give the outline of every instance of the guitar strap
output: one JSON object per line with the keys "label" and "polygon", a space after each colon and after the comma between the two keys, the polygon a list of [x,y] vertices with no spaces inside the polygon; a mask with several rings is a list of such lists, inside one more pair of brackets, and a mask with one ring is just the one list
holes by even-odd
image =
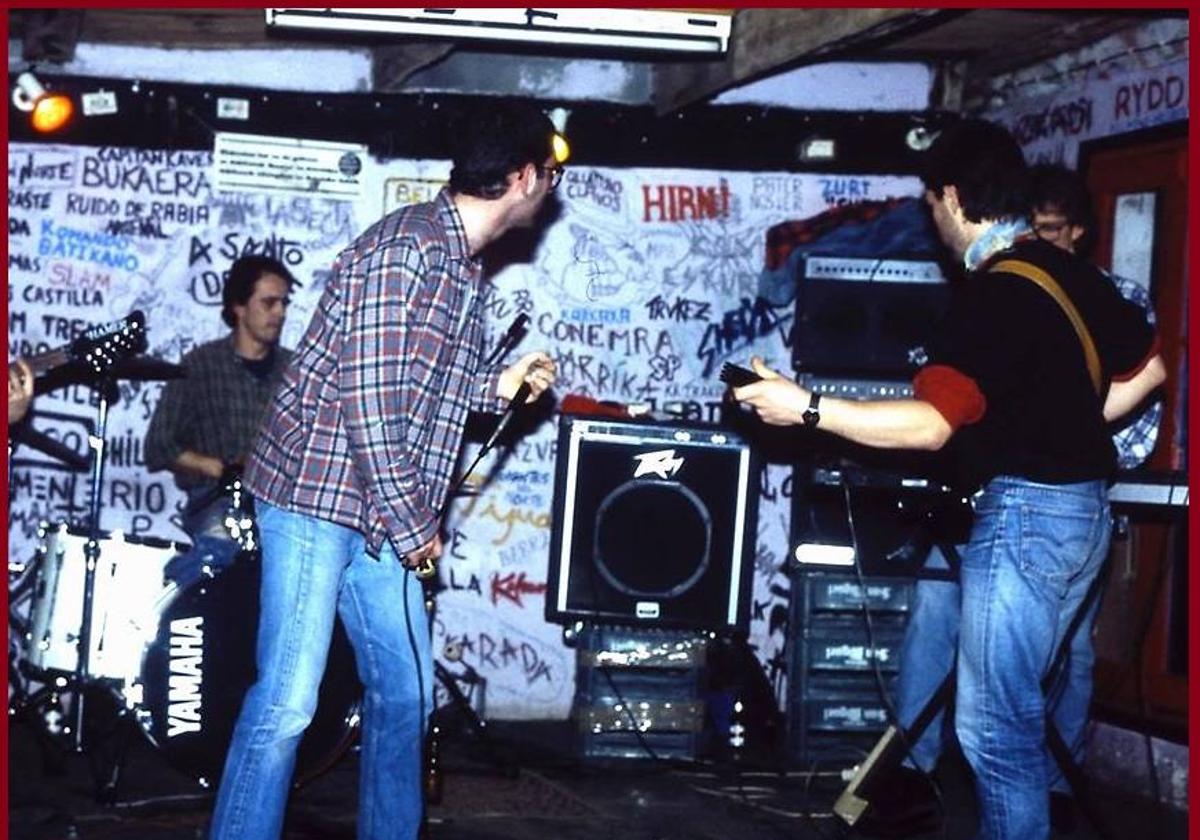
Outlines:
{"label": "guitar strap", "polygon": [[1027,261],[1014,259],[1006,259],[998,262],[990,268],[989,272],[1011,273],[1025,278],[1033,282],[1051,295],[1063,310],[1075,331],[1082,345],[1090,378],[1094,389],[1099,397],[1103,393],[1101,367],[1095,344],[1079,311],[1055,279],[1042,269]]}

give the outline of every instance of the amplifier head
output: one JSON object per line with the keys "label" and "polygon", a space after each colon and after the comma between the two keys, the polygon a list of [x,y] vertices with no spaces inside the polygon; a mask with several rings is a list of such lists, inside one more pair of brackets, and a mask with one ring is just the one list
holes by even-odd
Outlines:
{"label": "amplifier head", "polygon": [[928,346],[949,303],[950,289],[933,263],[882,260],[813,258],[805,262],[806,277],[800,282],[796,302],[796,325],[793,361],[796,370],[892,378],[907,378],[927,360]]}
{"label": "amplifier head", "polygon": [[560,422],[546,610],[547,620],[562,623],[586,620],[625,624],[719,630],[747,627],[756,539],[758,468],[748,443],[729,430],[710,426],[613,421],[563,415]]}

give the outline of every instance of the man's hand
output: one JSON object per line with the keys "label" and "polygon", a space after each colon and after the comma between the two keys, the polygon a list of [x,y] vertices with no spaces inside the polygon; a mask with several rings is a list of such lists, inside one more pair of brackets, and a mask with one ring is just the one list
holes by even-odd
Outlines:
{"label": "man's hand", "polygon": [[554,360],[545,352],[537,351],[525,355],[501,373],[497,389],[497,396],[504,400],[511,400],[516,394],[522,383],[528,383],[530,387],[530,394],[525,403],[531,403],[537,400],[543,392],[552,386],[556,379],[556,366]]}
{"label": "man's hand", "polygon": [[32,372],[26,363],[21,360],[15,360],[10,364],[9,377],[8,400],[8,421],[10,425],[20,421],[27,412],[33,398],[34,378]]}
{"label": "man's hand", "polygon": [[436,563],[443,551],[443,547],[440,534],[436,534],[430,541],[400,559],[404,567],[413,571],[421,578],[431,577],[436,572]]}
{"label": "man's hand", "polygon": [[762,421],[770,425],[783,426],[801,424],[804,411],[808,408],[811,393],[794,382],[782,376],[767,366],[759,356],[751,358],[751,367],[762,379],[758,382],[732,389],[734,399],[752,408]]}

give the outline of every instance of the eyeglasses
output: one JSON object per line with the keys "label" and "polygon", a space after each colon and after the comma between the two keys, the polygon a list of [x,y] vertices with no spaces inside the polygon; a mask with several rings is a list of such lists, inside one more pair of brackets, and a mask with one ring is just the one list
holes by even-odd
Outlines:
{"label": "eyeglasses", "polygon": [[560,165],[552,166],[540,166],[539,169],[544,173],[548,173],[551,179],[550,184],[550,190],[555,190],[559,185],[562,179],[565,169]]}
{"label": "eyeglasses", "polygon": [[1059,221],[1045,221],[1032,224],[1032,231],[1040,238],[1052,238],[1060,235],[1064,229],[1068,227],[1070,223],[1065,220]]}

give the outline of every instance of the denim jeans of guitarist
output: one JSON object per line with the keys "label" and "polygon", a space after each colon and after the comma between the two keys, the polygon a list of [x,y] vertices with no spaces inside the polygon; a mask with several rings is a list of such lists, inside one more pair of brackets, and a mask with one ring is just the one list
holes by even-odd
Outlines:
{"label": "denim jeans of guitarist", "polygon": [[[922,580],[901,655],[897,697],[900,720],[910,723],[940,683],[958,655],[955,728],[963,750],[975,772],[980,804],[980,837],[989,840],[1048,837],[1048,789],[1062,789],[1061,774],[1045,748],[1044,714],[1049,703],[1059,731],[1076,756],[1081,756],[1093,658],[1089,633],[1095,605],[1073,640],[1066,675],[1047,701],[1040,684],[1062,639],[1107,554],[1111,529],[1105,484],[1100,481],[1066,485],[1044,485],[1006,476],[992,480],[976,501],[976,519],[969,544],[961,548],[961,584]],[[911,748],[915,764],[931,771],[941,749],[941,722],[939,718]],[[945,566],[940,553],[930,558],[931,567]]]}
{"label": "denim jeans of guitarist", "polygon": [[222,776],[210,835],[213,840],[271,840],[280,836],[299,742],[315,711],[336,615],[340,615],[354,651],[358,674],[365,687],[357,836],[361,840],[406,840],[417,837],[422,815],[422,743],[432,703],[432,659],[421,583],[403,567],[388,544],[377,559],[366,554],[364,537],[352,529],[258,502],[257,507],[262,549],[261,607],[256,653],[258,678],[245,696]]}
{"label": "denim jeans of guitarist", "polygon": [[[919,580],[916,585],[913,607],[899,654],[899,672],[895,686],[897,714],[906,725],[911,725],[955,664],[961,617],[961,590],[957,581]],[[1081,766],[1084,760],[1087,723],[1093,684],[1094,651],[1091,632],[1097,615],[1100,599],[1097,593],[1073,636],[1059,678],[1048,694],[1048,703],[1056,728],[1067,745],[1076,765]],[[932,774],[941,755],[948,725],[945,714],[939,710],[922,735],[911,743],[906,764]],[[1069,795],[1070,787],[1058,762],[1047,748],[1046,757],[1050,791]],[[941,550],[934,545],[924,565],[927,570],[947,570],[949,566]],[[956,546],[960,557],[966,546]]]}

